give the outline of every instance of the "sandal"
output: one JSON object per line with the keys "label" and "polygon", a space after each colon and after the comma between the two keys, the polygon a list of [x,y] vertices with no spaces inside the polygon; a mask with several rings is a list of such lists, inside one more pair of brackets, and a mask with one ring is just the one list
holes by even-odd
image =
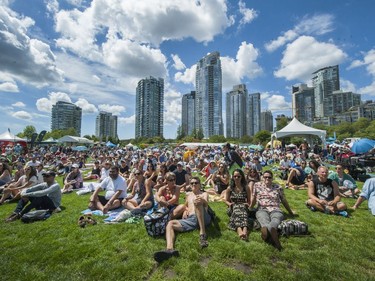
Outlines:
{"label": "sandal", "polygon": [[96,225],[97,223],[95,219],[93,219],[91,215],[87,215],[86,217],[86,221],[87,223],[92,225]]}
{"label": "sandal", "polygon": [[78,225],[83,228],[86,226],[86,220],[85,216],[80,216],[78,220]]}

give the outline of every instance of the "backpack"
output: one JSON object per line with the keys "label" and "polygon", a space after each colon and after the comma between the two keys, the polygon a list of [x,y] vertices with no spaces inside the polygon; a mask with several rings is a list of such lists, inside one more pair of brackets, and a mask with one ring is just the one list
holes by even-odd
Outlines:
{"label": "backpack", "polygon": [[151,214],[148,214],[144,216],[144,224],[147,232],[151,237],[155,237],[164,235],[165,233],[167,224],[170,219],[171,214],[168,209],[164,208],[163,208],[156,211]]}
{"label": "backpack", "polygon": [[48,219],[51,215],[50,211],[48,210],[34,210],[36,211],[32,211],[25,214],[21,217],[21,221],[25,223],[31,223],[37,221],[44,220]]}
{"label": "backpack", "polygon": [[279,230],[280,235],[285,236],[289,236],[298,235],[296,236],[303,235],[307,235],[309,234],[308,227],[307,223],[301,221],[295,220],[285,220],[287,221],[282,221],[278,227],[278,232]]}

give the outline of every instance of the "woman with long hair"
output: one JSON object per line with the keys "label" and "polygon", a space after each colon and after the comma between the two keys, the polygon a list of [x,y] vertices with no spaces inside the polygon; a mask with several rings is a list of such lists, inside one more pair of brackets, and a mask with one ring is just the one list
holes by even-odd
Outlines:
{"label": "woman with long hair", "polygon": [[225,197],[225,202],[228,207],[228,214],[230,218],[228,225],[229,228],[237,232],[241,240],[248,241],[249,219],[249,208],[251,200],[251,196],[249,187],[246,180],[245,175],[241,169],[235,169],[232,174],[232,178],[226,192]]}
{"label": "woman with long hair", "polygon": [[130,195],[123,199],[122,204],[126,209],[130,210],[139,209],[146,210],[151,208],[154,204],[154,198],[151,186],[146,184],[146,181],[144,176],[139,169],[134,172],[134,176],[136,177],[136,181],[134,184]]}
{"label": "woman with long hair", "polygon": [[11,169],[7,163],[4,163],[0,162],[0,186],[2,186],[6,184],[7,183],[11,182],[12,178],[12,173]]}
{"label": "woman with long hair", "polygon": [[25,169],[25,175],[21,176],[17,182],[9,183],[11,184],[6,184],[4,187],[3,194],[0,200],[0,204],[3,204],[11,195],[13,200],[18,199],[19,199],[20,195],[20,192],[24,189],[32,186],[37,183],[37,172],[35,167],[30,166]]}
{"label": "woman with long hair", "polygon": [[221,162],[220,164],[219,162],[219,168],[212,176],[212,178],[209,183],[212,187],[212,189],[208,189],[206,192],[209,194],[214,195],[219,195],[224,198],[225,196],[225,192],[229,184],[230,179],[230,175],[227,166],[225,162]]}

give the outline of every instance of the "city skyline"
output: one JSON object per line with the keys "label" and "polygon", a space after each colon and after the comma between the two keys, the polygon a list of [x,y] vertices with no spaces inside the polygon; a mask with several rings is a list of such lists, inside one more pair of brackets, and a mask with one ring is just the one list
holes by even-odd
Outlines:
{"label": "city skyline", "polygon": [[[110,112],[118,117],[118,133],[120,139],[135,137],[135,91],[138,81],[146,76],[161,77],[165,80],[164,137],[175,139],[178,125],[181,121],[181,109],[182,95],[195,90],[195,70],[197,62],[209,53],[217,51],[221,55],[223,106],[225,102],[225,95],[234,85],[245,84],[250,93],[261,93],[261,111],[270,110],[275,118],[279,114],[292,115],[292,87],[304,83],[311,87],[312,73],[324,67],[340,65],[340,90],[361,94],[362,101],[375,99],[375,32],[367,26],[372,20],[372,12],[375,2],[369,0],[353,1],[275,1],[159,1],[153,0],[135,1],[129,0],[123,5],[107,1],[53,1],[35,0],[32,5],[27,1],[14,1],[0,0],[0,19],[3,23],[0,27],[0,93],[2,100],[0,107],[3,113],[3,121],[0,125],[0,133],[10,128],[13,133],[21,132],[28,125],[34,125],[38,132],[50,129],[50,113],[53,105],[58,101],[71,102],[82,108],[82,135],[95,135],[95,119],[100,111]],[[225,121],[225,105],[222,116]],[[114,12],[118,16],[113,20]]]}

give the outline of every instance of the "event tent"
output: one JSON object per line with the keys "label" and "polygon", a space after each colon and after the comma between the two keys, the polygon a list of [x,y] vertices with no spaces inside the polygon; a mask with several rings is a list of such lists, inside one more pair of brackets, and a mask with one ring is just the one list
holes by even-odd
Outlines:
{"label": "event tent", "polygon": [[93,144],[93,141],[86,138],[74,136],[65,136],[59,139],[58,138],[58,142],[62,143],[81,144]]}
{"label": "event tent", "polygon": [[[282,129],[278,131],[277,131],[271,135],[271,140],[287,137],[296,136],[305,137],[308,139],[312,137],[310,136],[318,136],[322,141],[323,145],[325,145],[326,137],[326,131],[313,128],[305,125],[298,121],[296,117],[294,117],[292,121],[286,126]],[[311,146],[311,141],[309,143]]]}
{"label": "event tent", "polygon": [[27,144],[27,140],[22,138],[17,137],[17,136],[12,134],[8,131],[7,131],[0,135],[0,141],[1,145],[6,145],[10,143],[14,144],[16,143],[20,143],[22,146],[26,146]]}

